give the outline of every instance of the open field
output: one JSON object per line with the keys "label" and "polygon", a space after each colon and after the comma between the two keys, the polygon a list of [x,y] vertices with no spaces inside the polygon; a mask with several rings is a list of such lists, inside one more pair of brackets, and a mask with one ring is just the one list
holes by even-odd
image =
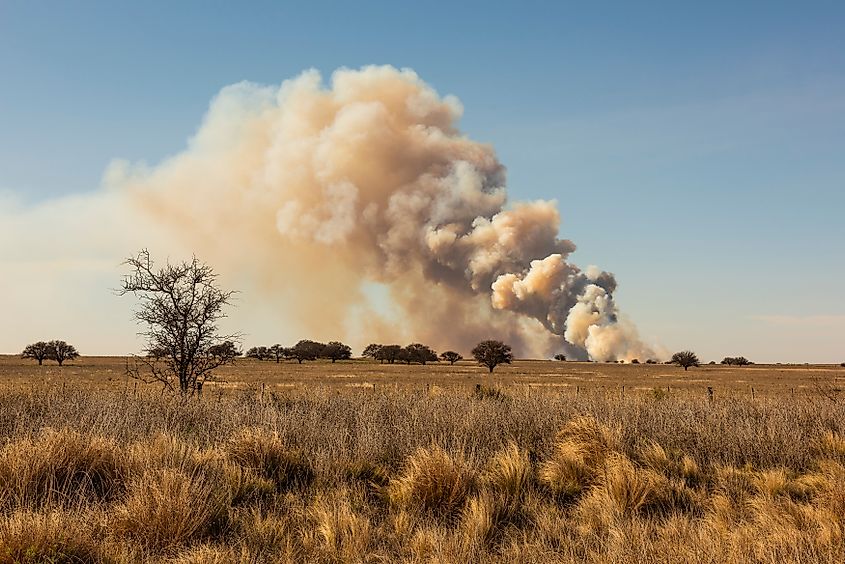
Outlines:
{"label": "open field", "polygon": [[[715,394],[733,397],[751,396],[751,388],[757,394],[772,396],[794,395],[817,395],[822,391],[845,386],[845,369],[837,365],[754,365],[743,367],[716,365],[705,365],[685,371],[674,365],[627,364],[522,360],[497,367],[492,377],[474,362],[462,361],[452,366],[443,362],[425,365],[385,364],[363,360],[341,361],[334,364],[324,361],[297,363],[293,361],[277,362],[239,359],[235,365],[223,367],[217,371],[219,382],[211,382],[206,386],[207,394],[233,390],[260,389],[264,385],[265,391],[306,390],[316,387],[372,389],[386,387],[473,387],[478,383],[506,386],[514,393],[526,393],[545,388],[572,394],[582,391],[625,393],[650,393],[655,389],[688,395],[705,395],[707,387],[712,387]],[[126,380],[124,373],[125,359],[121,357],[83,357],[62,367],[48,361],[42,366],[33,361],[7,355],[0,357],[0,386],[24,389],[36,382],[48,385],[93,386],[98,389],[135,389],[135,382]]]}
{"label": "open field", "polygon": [[[520,361],[493,374],[497,392],[476,395],[475,383],[490,384],[487,373],[475,365],[391,366],[360,362],[281,364],[245,360],[221,373],[225,382],[210,384],[202,399],[184,402],[124,379],[120,358],[83,358],[62,368],[2,357],[0,371],[0,562],[526,562],[762,562],[842,562],[845,558],[845,406],[837,390],[845,371],[837,366],[704,367],[687,371],[670,366]],[[712,403],[705,398],[707,385],[717,391]]]}

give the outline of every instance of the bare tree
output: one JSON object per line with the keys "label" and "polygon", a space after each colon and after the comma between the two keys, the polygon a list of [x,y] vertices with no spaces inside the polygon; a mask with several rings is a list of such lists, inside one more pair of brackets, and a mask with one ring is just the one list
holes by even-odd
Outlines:
{"label": "bare tree", "polygon": [[40,341],[26,346],[21,355],[21,358],[26,359],[32,359],[37,360],[39,365],[42,365],[45,359],[49,358],[49,349],[50,345],[46,342]]}
{"label": "bare tree", "polygon": [[351,358],[352,354],[352,348],[342,342],[332,341],[325,345],[320,355],[321,357],[330,359],[334,363],[338,360],[346,360]]}
{"label": "bare tree", "polygon": [[57,361],[58,365],[62,366],[65,361],[68,360],[72,361],[80,356],[75,347],[62,340],[53,340],[48,343],[48,354],[47,358]]}
{"label": "bare tree", "polygon": [[691,351],[687,350],[675,353],[672,357],[670,361],[672,363],[683,367],[686,372],[690,366],[699,366],[700,362],[696,354]]}
{"label": "bare tree", "polygon": [[441,359],[450,363],[450,365],[454,365],[458,361],[462,360],[464,358],[458,353],[452,350],[441,353],[440,357]]}
{"label": "bare tree", "polygon": [[479,343],[472,351],[472,355],[478,363],[487,367],[491,374],[495,367],[500,364],[511,364],[513,357],[511,347],[500,341],[492,340],[487,340]]}
{"label": "bare tree", "polygon": [[156,268],[148,252],[145,248],[135,257],[130,258],[125,262],[132,270],[124,279],[119,295],[133,294],[140,300],[140,307],[135,313],[136,320],[146,329],[138,334],[146,338],[145,356],[134,356],[134,363],[127,362],[127,374],[148,383],[159,382],[169,391],[178,391],[184,396],[191,395],[213,376],[214,370],[233,361],[234,357],[230,349],[212,348],[238,339],[238,335],[219,335],[217,322],[225,316],[223,308],[228,305],[234,292],[223,290],[217,286],[217,276],[210,267],[193,257],[191,261],[172,265],[167,263],[161,268]]}

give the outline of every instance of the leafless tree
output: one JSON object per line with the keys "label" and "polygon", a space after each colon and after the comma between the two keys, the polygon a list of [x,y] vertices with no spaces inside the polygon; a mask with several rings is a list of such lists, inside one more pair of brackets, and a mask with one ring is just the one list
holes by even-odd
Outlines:
{"label": "leafless tree", "polygon": [[226,316],[222,309],[229,304],[234,292],[221,289],[217,284],[217,277],[212,268],[193,257],[191,261],[174,264],[166,263],[161,269],[155,266],[148,251],[144,249],[125,263],[131,270],[118,291],[119,295],[134,294],[141,303],[135,314],[136,319],[145,329],[138,334],[146,338],[144,355],[134,356],[132,362],[127,362],[127,374],[148,383],[159,382],[169,391],[178,391],[183,397],[192,395],[212,376],[215,369],[234,361],[236,348],[223,346],[226,341],[237,342],[239,335],[220,335],[217,326],[219,320]]}

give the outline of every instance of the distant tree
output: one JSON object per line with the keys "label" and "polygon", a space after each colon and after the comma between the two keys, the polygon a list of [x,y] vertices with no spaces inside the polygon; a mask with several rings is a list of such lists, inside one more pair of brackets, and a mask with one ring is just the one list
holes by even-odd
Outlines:
{"label": "distant tree", "polygon": [[249,358],[253,358],[261,361],[273,359],[273,354],[268,347],[264,346],[259,346],[257,347],[252,347],[246,351],[245,356]]}
{"label": "distant tree", "polygon": [[438,358],[436,352],[428,346],[420,343],[413,343],[406,346],[404,350],[408,363],[417,363],[424,365],[428,362],[436,362]]}
{"label": "distant tree", "polygon": [[675,353],[672,357],[670,362],[683,367],[686,372],[690,366],[699,366],[700,362],[696,354],[691,351],[687,350]]}
{"label": "distant tree", "polygon": [[301,364],[302,362],[307,360],[312,361],[317,359],[321,354],[325,346],[325,344],[310,340],[301,340],[291,348],[291,356]]}
{"label": "distant tree", "polygon": [[646,364],[657,364],[657,361],[654,359],[647,359],[646,362]]}
{"label": "distant tree", "polygon": [[560,361],[566,361],[566,356],[563,354],[556,354],[555,356],[554,354],[554,359]]}
{"label": "distant tree", "polygon": [[744,366],[752,364],[747,358],[741,356],[737,357],[726,357],[719,363],[722,364],[729,365]]}
{"label": "distant tree", "polygon": [[75,347],[62,340],[53,340],[48,343],[48,358],[57,362],[60,367],[67,360],[71,361],[80,356]]}
{"label": "distant tree", "polygon": [[[370,358],[377,359],[379,352],[384,345],[372,343],[371,342],[363,351],[361,356]],[[382,360],[379,362],[383,362],[383,358]]]}
{"label": "distant tree", "polygon": [[140,300],[140,307],[135,314],[137,321],[146,327],[140,334],[147,339],[145,355],[134,357],[134,365],[127,364],[127,374],[142,381],[162,383],[166,389],[179,391],[182,396],[192,395],[212,376],[215,369],[234,360],[234,356],[226,355],[221,356],[207,354],[210,348],[236,339],[237,335],[221,335],[216,324],[225,317],[224,308],[229,305],[233,292],[221,289],[217,283],[217,277],[212,268],[193,257],[191,261],[156,268],[147,250],[142,250],[138,255],[125,261],[132,271],[123,279],[120,295],[133,294]]}
{"label": "distant tree", "polygon": [[495,367],[500,364],[511,364],[513,357],[511,347],[500,341],[492,340],[487,340],[479,343],[472,351],[472,355],[478,363],[487,367],[491,374]]}
{"label": "distant tree", "polygon": [[45,359],[49,358],[50,346],[47,342],[41,341],[26,346],[21,355],[21,358],[26,359],[32,359],[37,360],[39,365],[42,365]]}
{"label": "distant tree", "polygon": [[324,346],[320,356],[330,359],[334,363],[338,360],[343,360],[350,359],[352,355],[352,348],[341,342],[335,341],[331,341]]}
{"label": "distant tree", "polygon": [[402,361],[401,355],[402,357],[403,348],[399,345],[384,345],[380,347],[375,356],[376,359],[389,364],[394,364],[397,360]]}
{"label": "distant tree", "polygon": [[214,345],[208,348],[207,354],[214,357],[223,358],[231,358],[233,359],[242,355],[243,354],[234,341],[228,340],[216,345]]}
{"label": "distant tree", "polygon": [[640,364],[640,361],[636,358],[635,358],[631,360],[631,364]]}
{"label": "distant tree", "polygon": [[450,365],[454,365],[458,361],[462,360],[464,358],[459,353],[449,350],[451,351],[446,351],[440,354],[441,359],[450,363]]}
{"label": "distant tree", "polygon": [[268,348],[268,352],[271,358],[275,359],[276,363],[280,363],[280,362],[285,356],[285,348],[280,344],[275,344]]}

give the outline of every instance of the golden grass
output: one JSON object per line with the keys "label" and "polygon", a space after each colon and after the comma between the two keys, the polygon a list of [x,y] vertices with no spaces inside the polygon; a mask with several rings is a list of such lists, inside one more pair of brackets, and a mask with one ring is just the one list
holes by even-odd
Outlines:
{"label": "golden grass", "polygon": [[0,564],[7,562],[271,562],[589,562],[638,564],[656,562],[843,562],[845,553],[845,404],[811,396],[717,398],[712,404],[694,394],[624,394],[582,389],[577,395],[555,387],[529,390],[499,381],[496,394],[476,394],[473,384],[431,387],[421,382],[370,389],[315,385],[308,390],[234,389],[183,404],[144,387],[136,393],[85,385],[34,384],[28,389],[0,388]]}

